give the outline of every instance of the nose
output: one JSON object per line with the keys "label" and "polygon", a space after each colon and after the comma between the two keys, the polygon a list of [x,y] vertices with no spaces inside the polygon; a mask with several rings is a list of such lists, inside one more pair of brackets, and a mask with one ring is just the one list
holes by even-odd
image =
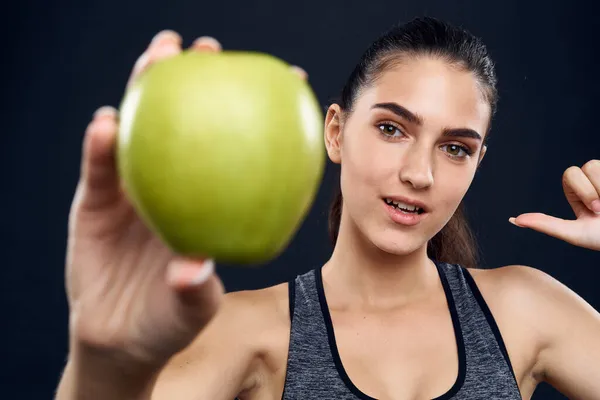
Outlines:
{"label": "nose", "polygon": [[415,146],[408,149],[403,158],[402,166],[400,170],[400,180],[405,183],[409,183],[413,188],[418,190],[430,187],[433,183],[432,160],[431,154],[424,148],[419,149]]}

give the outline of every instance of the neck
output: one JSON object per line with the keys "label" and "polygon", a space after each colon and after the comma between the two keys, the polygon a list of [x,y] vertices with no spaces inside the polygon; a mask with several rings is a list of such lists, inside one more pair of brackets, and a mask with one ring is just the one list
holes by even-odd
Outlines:
{"label": "neck", "polygon": [[333,294],[347,305],[361,306],[387,309],[396,307],[420,300],[426,296],[440,284],[438,274],[434,264],[427,256],[427,243],[410,254],[398,255],[388,253],[380,249],[367,239],[354,224],[342,215],[338,237],[332,256],[323,268],[323,278],[326,285]]}

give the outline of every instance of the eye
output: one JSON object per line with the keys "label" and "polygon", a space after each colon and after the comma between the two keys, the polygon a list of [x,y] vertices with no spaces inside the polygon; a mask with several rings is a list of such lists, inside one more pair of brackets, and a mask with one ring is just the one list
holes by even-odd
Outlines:
{"label": "eye", "polygon": [[[386,139],[389,138],[396,138],[404,135],[404,133],[396,126],[392,124],[388,123],[382,123],[378,125],[378,127],[382,134]],[[396,135],[397,132],[400,135]]]}
{"label": "eye", "polygon": [[469,156],[473,153],[468,147],[459,145],[457,144],[448,144],[441,146],[442,149],[446,149],[445,151],[447,152],[450,157],[457,159],[463,159]]}

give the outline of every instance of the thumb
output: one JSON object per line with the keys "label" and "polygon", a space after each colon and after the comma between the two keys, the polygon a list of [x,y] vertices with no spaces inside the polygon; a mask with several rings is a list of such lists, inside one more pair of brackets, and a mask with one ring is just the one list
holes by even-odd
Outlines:
{"label": "thumb", "polygon": [[99,108],[95,113],[92,122],[88,125],[83,142],[81,169],[81,174],[79,186],[82,191],[82,207],[90,209],[97,209],[112,203],[120,197],[120,189],[115,157],[116,138],[118,127],[118,112],[112,107],[107,106]]}
{"label": "thumb", "polygon": [[205,326],[215,314],[222,300],[224,289],[222,282],[215,273],[215,264],[212,259],[202,260],[195,260],[183,258],[175,258],[169,264],[167,268],[167,284],[175,291],[176,295],[179,299],[185,318],[189,318],[193,324],[201,328]]}
{"label": "thumb", "polygon": [[548,235],[570,243],[576,240],[576,236],[578,231],[575,225],[577,221],[566,220],[554,217],[541,213],[525,213],[527,214],[522,214],[515,218],[511,217],[508,221],[519,227],[529,228]]}

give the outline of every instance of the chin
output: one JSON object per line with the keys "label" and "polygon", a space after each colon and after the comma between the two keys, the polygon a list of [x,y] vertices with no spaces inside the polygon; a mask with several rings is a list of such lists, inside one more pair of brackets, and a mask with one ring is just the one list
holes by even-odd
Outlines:
{"label": "chin", "polygon": [[394,232],[380,232],[376,236],[371,237],[371,241],[377,248],[386,253],[399,256],[408,255],[413,253],[427,244],[427,241],[418,234],[414,234]]}

